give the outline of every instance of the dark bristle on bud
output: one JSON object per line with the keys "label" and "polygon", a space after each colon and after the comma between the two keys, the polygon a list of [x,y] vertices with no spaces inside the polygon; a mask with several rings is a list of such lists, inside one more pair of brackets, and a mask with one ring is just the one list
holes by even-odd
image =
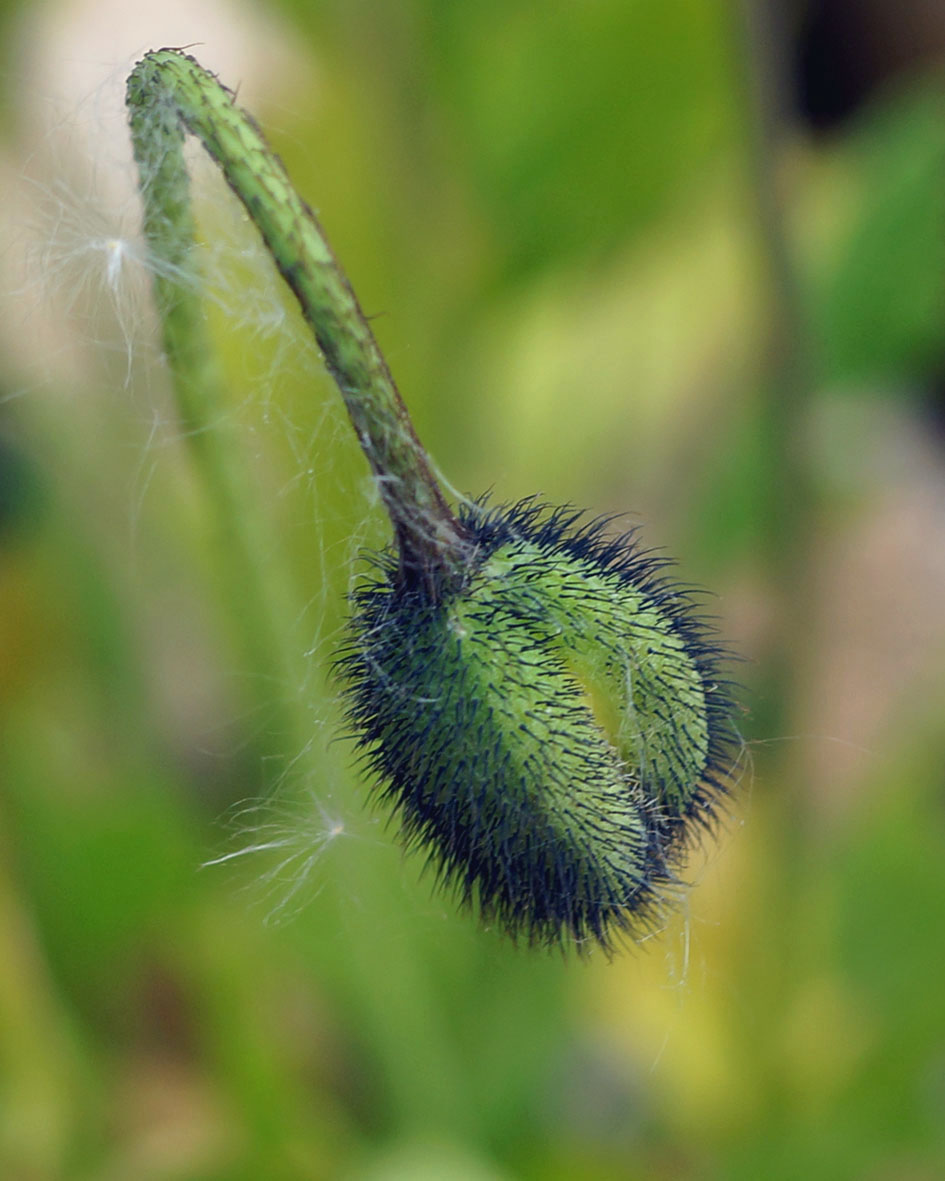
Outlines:
{"label": "dark bristle on bud", "polygon": [[488,508],[483,500],[462,507],[458,520],[469,543],[465,570],[442,586],[404,578],[396,552],[380,554],[354,596],[348,641],[339,659],[350,721],[382,795],[399,817],[405,842],[426,852],[440,880],[487,922],[533,944],[612,950],[626,937],[636,940],[660,924],[668,898],[677,891],[679,867],[694,836],[713,825],[739,750],[732,685],[721,672],[726,655],[695,611],[692,594],[665,577],[666,560],[640,548],[633,533],[610,538],[608,518],[587,521],[572,508],[551,509],[532,499],[510,506]]}

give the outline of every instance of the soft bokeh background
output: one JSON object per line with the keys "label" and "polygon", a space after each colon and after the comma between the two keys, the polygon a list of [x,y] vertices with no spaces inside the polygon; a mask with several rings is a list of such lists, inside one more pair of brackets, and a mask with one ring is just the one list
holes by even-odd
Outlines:
{"label": "soft bokeh background", "polygon": [[[919,0],[826,0],[770,6],[710,0],[562,3],[333,0],[7,3],[2,19],[0,426],[0,1176],[7,1180],[284,1179],[939,1178],[945,1158],[945,7]],[[232,393],[217,426],[237,454],[266,545],[261,575],[280,607],[281,674],[255,658],[245,590],[216,542],[218,522],[165,386],[141,258],[120,87],[138,53],[185,43],[253,110],[324,223],[367,307],[425,441],[455,488],[630,512],[690,579],[719,593],[712,608],[743,660],[745,765],[721,838],[694,855],[686,907],[661,936],[614,959],[565,960],[513,947],[440,898],[374,812],[341,730],[331,664],[360,547],[382,544],[386,528],[337,397],[248,227],[208,165],[194,157],[214,318]]]}

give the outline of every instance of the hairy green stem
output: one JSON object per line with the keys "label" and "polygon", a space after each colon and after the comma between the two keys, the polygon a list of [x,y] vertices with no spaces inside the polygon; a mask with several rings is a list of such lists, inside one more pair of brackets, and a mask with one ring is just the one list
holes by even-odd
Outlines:
{"label": "hairy green stem", "polygon": [[214,412],[205,392],[218,382],[205,337],[193,251],[194,229],[183,150],[185,130],[194,135],[220,167],[228,183],[256,225],[281,274],[295,294],[342,395],[394,527],[404,576],[434,582],[436,578],[460,575],[466,546],[462,529],[444,499],[370,327],[309,206],[297,196],[278,157],[270,150],[253,118],[235,105],[235,96],[192,58],[177,50],[165,49],[147,54],[128,78],[127,102],[145,209],[145,232],[155,261],[155,288],[164,330],[164,341],[186,418],[198,430]]}

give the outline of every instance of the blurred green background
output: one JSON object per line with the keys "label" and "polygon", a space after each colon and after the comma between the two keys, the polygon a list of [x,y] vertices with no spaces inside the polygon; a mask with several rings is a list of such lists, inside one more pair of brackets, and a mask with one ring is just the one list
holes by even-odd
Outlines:
{"label": "blurred green background", "polygon": [[[0,1175],[4,1180],[271,1179],[939,1178],[945,1169],[945,15],[937,4],[827,1],[769,6],[712,0],[559,3],[342,0],[139,4],[3,3],[0,387]],[[335,391],[244,219],[209,166],[194,156],[213,321],[232,394],[217,426],[238,458],[266,551],[259,577],[278,610],[279,675],[247,643],[248,604],[164,381],[141,255],[120,87],[137,54],[164,44],[189,44],[259,119],[344,260],[429,449],[454,488],[625,512],[701,586],[741,662],[746,750],[727,824],[691,858],[692,891],[665,933],[616,958],[565,959],[514,947],[440,896],[374,809],[342,727],[331,665],[361,549],[384,544],[386,526]]]}

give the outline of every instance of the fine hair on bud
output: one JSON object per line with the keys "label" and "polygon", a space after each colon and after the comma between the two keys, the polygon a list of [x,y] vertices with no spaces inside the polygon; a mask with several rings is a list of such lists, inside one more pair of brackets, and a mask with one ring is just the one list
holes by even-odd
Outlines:
{"label": "fine hair on bud", "polygon": [[731,688],[719,672],[724,655],[694,611],[691,595],[664,576],[665,560],[641,549],[632,534],[608,538],[606,519],[582,523],[582,513],[548,508],[531,499],[510,507],[490,508],[482,501],[462,507],[458,518],[468,544],[461,574],[432,580],[408,577],[394,550],[376,557],[371,572],[356,591],[350,637],[339,663],[347,688],[349,717],[382,795],[398,814],[407,844],[426,850],[440,880],[487,922],[534,944],[614,947],[622,936],[641,937],[657,924],[691,837],[713,822],[738,743]]}

